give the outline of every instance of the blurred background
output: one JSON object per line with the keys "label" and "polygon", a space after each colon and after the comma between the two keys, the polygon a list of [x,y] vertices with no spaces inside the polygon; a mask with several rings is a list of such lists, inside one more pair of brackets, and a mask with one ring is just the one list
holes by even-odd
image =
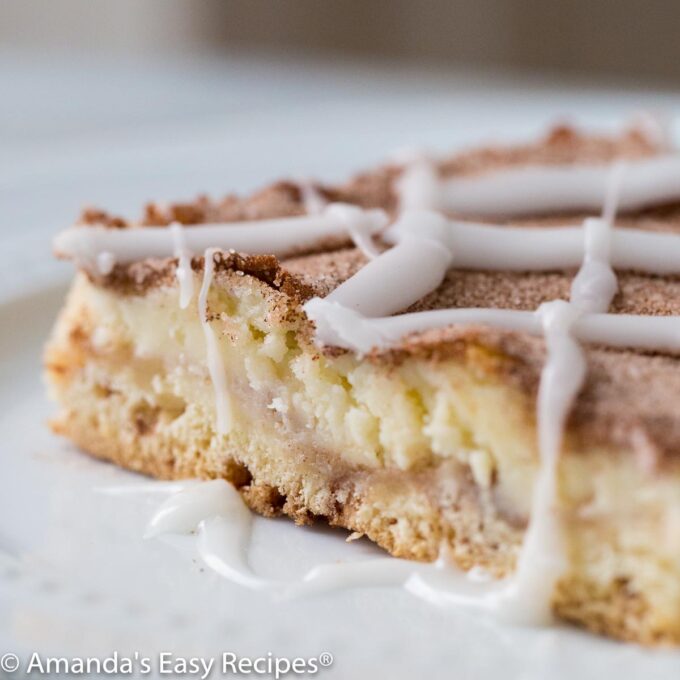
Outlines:
{"label": "blurred background", "polygon": [[680,22],[680,4],[674,0],[535,0],[337,0],[76,0],[3,0],[0,6],[0,38],[4,43],[41,49],[67,48],[140,54],[154,52],[178,54],[202,51],[264,50],[273,53],[294,51],[333,56],[428,61],[442,65],[469,65],[493,68],[560,72],[592,78],[623,77],[629,80],[660,83],[680,78],[676,28]]}
{"label": "blurred background", "polygon": [[95,204],[133,216],[147,199],[182,199],[202,193],[246,192],[280,177],[319,177],[331,182],[379,162],[404,147],[442,152],[486,141],[503,141],[540,134],[552,122],[568,120],[591,126],[619,126],[641,111],[673,115],[680,103],[680,51],[676,28],[680,23],[678,0],[427,0],[0,0],[0,251],[15,261],[37,254],[26,266],[37,272],[49,262],[49,237],[74,219],[82,204]]}

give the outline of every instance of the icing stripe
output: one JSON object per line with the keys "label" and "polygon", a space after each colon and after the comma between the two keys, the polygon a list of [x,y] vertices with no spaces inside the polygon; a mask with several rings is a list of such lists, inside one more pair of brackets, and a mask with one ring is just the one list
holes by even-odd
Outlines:
{"label": "icing stripe", "polygon": [[[605,199],[610,170],[609,165],[542,165],[507,168],[474,176],[465,176],[441,179],[433,171],[427,176],[423,169],[423,160],[407,167],[398,186],[402,208],[422,207],[484,217],[495,216],[514,216],[564,211],[595,210],[599,211]],[[621,188],[620,211],[631,211],[680,199],[680,156],[672,153],[660,156],[638,160],[631,164]]]}
{"label": "icing stripe", "polygon": [[[578,267],[584,255],[582,226],[551,227],[507,227],[488,224],[446,221],[448,235],[443,239],[456,256],[452,262],[458,268],[468,268],[515,271],[540,271]],[[184,230],[185,247],[191,252],[202,252],[208,247],[254,254],[284,254],[293,250],[312,246],[325,237],[347,235],[349,226],[347,221],[330,211],[321,218],[315,216],[243,223],[192,226]],[[173,234],[167,229],[154,227],[117,230],[101,227],[77,227],[63,231],[55,239],[54,246],[58,255],[71,258],[81,267],[96,270],[96,258],[103,253],[121,263],[129,263],[151,257],[169,257],[175,253]],[[680,267],[680,239],[677,234],[659,233],[636,229],[622,228],[614,231],[611,241],[611,261],[614,268],[639,270],[657,274],[676,273]],[[407,234],[417,235],[418,225],[430,223],[439,214],[428,211],[417,211],[404,214],[384,232],[383,239],[390,244],[401,242]],[[364,234],[375,235],[385,226],[388,217],[381,211],[367,211],[360,227]]]}
{"label": "icing stripe", "polygon": [[[338,204],[330,204],[322,214],[266,220],[243,222],[193,225],[184,230],[185,247],[191,252],[203,252],[208,248],[230,249],[254,255],[261,254],[283,255],[303,248],[312,247],[327,238],[347,236],[348,222],[360,220],[359,228],[366,234],[377,235],[387,224],[388,219],[384,211],[377,209],[364,211],[352,205],[354,218],[348,218],[348,212],[338,209]],[[103,252],[110,253],[116,263],[128,263],[150,258],[171,257],[176,250],[173,235],[169,229],[156,227],[137,227],[126,229],[113,229],[101,226],[71,227],[58,234],[54,241],[54,248],[57,255],[73,259],[81,267],[94,270],[97,256]]]}
{"label": "icing stripe", "polygon": [[[582,225],[558,227],[514,227],[456,221],[447,221],[445,241],[454,253],[453,265],[457,268],[515,271],[544,271],[577,267],[581,264],[585,251]],[[631,228],[620,228],[613,231],[611,239],[611,262],[616,269],[629,269],[658,274],[668,274],[680,271],[680,239],[677,234],[661,233]],[[429,211],[407,212],[387,229],[383,236],[385,241],[391,244],[399,242],[406,234],[418,231],[418,225],[430,222],[438,213]]]}
{"label": "icing stripe", "polygon": [[325,300],[331,302],[341,304],[367,316],[391,314],[403,309],[438,287],[443,280],[452,259],[449,250],[434,240],[413,238],[405,240],[376,258],[333,291]]}
{"label": "icing stripe", "polygon": [[[482,325],[535,335],[542,335],[542,325],[537,312],[501,309],[477,308],[446,309],[374,318],[365,317],[344,306],[324,299],[314,298],[305,304],[305,312],[317,325],[317,338],[322,343],[353,350],[361,354],[367,353],[373,349],[389,349],[411,334],[453,326]],[[675,352],[680,350],[680,318],[673,316],[652,316],[621,314],[584,314],[574,323],[573,330],[575,337],[586,343],[606,345],[617,348],[635,348],[646,351],[658,351]]]}
{"label": "icing stripe", "polygon": [[323,195],[310,180],[300,180],[297,184],[305,211],[309,215],[321,214],[328,203]]}
{"label": "icing stripe", "polygon": [[614,165],[611,171],[602,218],[586,220],[583,225],[584,237],[584,254],[583,263],[572,284],[570,301],[556,300],[544,304],[537,310],[546,344],[547,358],[541,373],[537,402],[537,425],[540,462],[533,489],[529,524],[523,542],[516,570],[508,590],[505,606],[511,610],[514,619],[534,623],[548,622],[552,616],[552,594],[568,563],[564,542],[564,531],[558,504],[558,466],[562,448],[566,421],[573,404],[584,383],[587,372],[587,363],[584,351],[574,336],[574,324],[587,312],[606,313],[617,290],[617,280],[609,261],[612,224],[616,213],[623,166]]}
{"label": "icing stripe", "polygon": [[183,225],[179,223],[173,223],[169,227],[174,243],[174,255],[178,260],[178,265],[176,271],[176,276],[180,290],[180,296],[179,300],[180,308],[185,309],[189,304],[193,296],[194,282],[191,264],[192,253],[187,249]]}
{"label": "icing stripe", "polygon": [[208,317],[208,296],[214,273],[214,256],[218,249],[208,247],[204,254],[204,276],[198,299],[199,316],[204,333],[206,344],[207,364],[215,395],[216,417],[216,426],[218,434],[228,434],[231,428],[231,401],[226,380],[226,373],[216,336]]}

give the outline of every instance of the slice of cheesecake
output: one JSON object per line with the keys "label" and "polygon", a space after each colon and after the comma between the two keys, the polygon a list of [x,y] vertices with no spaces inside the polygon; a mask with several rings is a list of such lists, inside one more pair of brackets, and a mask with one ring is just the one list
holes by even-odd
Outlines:
{"label": "slice of cheesecake", "polygon": [[[539,467],[536,422],[537,390],[547,351],[542,337],[480,324],[456,325],[412,333],[397,343],[362,354],[319,342],[303,304],[329,295],[388,246],[375,236],[399,212],[405,168],[396,164],[362,175],[340,187],[278,183],[251,197],[149,206],[140,221],[130,222],[93,210],[85,211],[77,228],[57,242],[58,255],[73,257],[80,268],[45,352],[45,367],[50,393],[60,406],[51,426],[90,454],[159,478],[222,477],[235,484],[250,507],[267,516],[286,514],[302,524],[318,519],[368,536],[395,556],[432,561],[445,549],[463,569],[479,566],[501,578],[514,570],[531,509],[532,491]],[[674,354],[588,346],[588,377],[569,414],[557,475],[557,503],[563,527],[567,566],[551,595],[551,607],[558,616],[607,635],[647,643],[680,641],[680,364]],[[562,127],[533,145],[474,150],[433,164],[443,178],[491,176],[494,172],[526,167],[596,166],[622,158],[631,163],[660,156],[665,151],[648,135],[636,130],[614,138],[587,136]],[[497,308],[533,311],[545,302],[568,298],[574,271],[490,271],[452,268],[437,288],[408,308],[409,312],[453,308]],[[680,316],[680,283],[676,277],[621,271],[612,313]],[[680,231],[679,201],[633,208],[619,217],[617,226],[664,232]],[[572,205],[539,215],[499,214],[494,222],[542,227],[576,222],[584,212]],[[324,201],[343,204],[334,216],[322,213],[318,237],[286,239],[285,228],[306,230],[304,215]],[[370,244],[363,252],[337,226],[352,205],[366,211],[354,242]],[[105,246],[123,232],[136,235],[125,257],[113,257]],[[208,225],[237,222],[232,244],[218,225],[212,243]],[[174,248],[163,257],[154,250],[172,231]],[[265,236],[239,241],[249,223]],[[202,244],[200,252],[187,252],[191,239]],[[87,256],[77,247],[90,237]],[[474,208],[459,217],[477,218]]]}

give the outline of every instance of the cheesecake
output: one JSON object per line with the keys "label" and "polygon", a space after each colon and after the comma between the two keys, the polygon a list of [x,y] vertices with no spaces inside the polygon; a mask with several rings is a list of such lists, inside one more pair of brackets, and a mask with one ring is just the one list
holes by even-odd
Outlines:
{"label": "cheesecake", "polygon": [[[638,126],[608,137],[559,126],[531,144],[487,146],[440,158],[421,156],[368,171],[342,184],[279,182],[251,195],[150,205],[133,221],[90,208],[54,241],[57,256],[72,260],[78,269],[45,351],[45,382],[58,408],[50,427],[92,456],[159,479],[224,478],[236,487],[250,508],[267,517],[286,515],[301,525],[319,521],[365,535],[395,557],[434,562],[443,552],[462,570],[480,568],[498,580],[532,572],[552,616],[609,636],[645,644],[680,643],[680,345],[680,319],[680,269],[672,255],[680,238],[680,185],[673,176],[679,158],[659,137]],[[603,280],[614,285],[601,309],[576,304]],[[600,250],[609,258],[576,294],[580,261],[597,263]],[[604,215],[613,170],[619,169],[616,208]],[[565,378],[548,395],[546,365]],[[540,551],[559,552],[559,568],[545,565]],[[570,343],[563,354],[552,349],[565,339]],[[596,245],[589,251],[587,224]]]}

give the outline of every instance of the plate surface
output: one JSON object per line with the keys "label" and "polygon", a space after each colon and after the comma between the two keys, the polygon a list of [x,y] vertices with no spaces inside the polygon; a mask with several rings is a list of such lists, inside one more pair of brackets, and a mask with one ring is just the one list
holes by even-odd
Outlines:
{"label": "plate surface", "polygon": [[[436,609],[398,589],[366,588],[286,603],[272,601],[268,595],[248,591],[223,580],[201,565],[190,542],[166,542],[142,539],[145,524],[164,494],[105,495],[100,488],[144,483],[140,477],[90,459],[48,433],[44,423],[51,409],[44,396],[37,369],[43,339],[64,292],[63,287],[51,286],[0,306],[0,326],[4,329],[0,351],[3,390],[0,399],[0,440],[2,444],[0,484],[0,648],[24,655],[36,650],[46,654],[95,656],[138,652],[151,657],[166,649],[185,656],[218,657],[229,650],[243,656],[261,656],[271,651],[280,656],[315,656],[329,651],[336,661],[319,677],[363,677],[359,673],[373,668],[396,678],[437,677],[480,678],[516,677],[529,678],[677,678],[680,655],[670,652],[652,652],[596,638],[567,628],[531,630],[506,627],[462,611]],[[295,577],[317,562],[360,559],[378,552],[368,542],[344,543],[345,532],[313,528],[296,528],[290,521],[256,519],[251,553],[252,564],[257,572],[279,578]]]}
{"label": "plate surface", "polygon": [[[200,564],[190,542],[143,540],[144,525],[161,497],[155,494],[105,495],[98,488],[143,481],[136,476],[91,460],[49,433],[45,423],[51,411],[40,380],[41,348],[65,293],[71,267],[51,262],[48,236],[70,220],[83,199],[131,213],[148,197],[187,197],[201,190],[246,189],[283,174],[339,176],[378,159],[406,142],[445,148],[482,138],[527,135],[568,105],[593,112],[593,121],[607,121],[629,100],[581,95],[518,97],[501,124],[494,113],[510,90],[487,90],[462,82],[457,93],[434,98],[424,85],[390,86],[380,99],[367,87],[351,90],[352,103],[315,99],[311,114],[299,105],[252,115],[239,109],[223,120],[204,120],[200,125],[175,123],[145,136],[142,131],[112,139],[86,138],[68,148],[34,149],[0,168],[0,205],[5,223],[0,242],[0,652],[96,656],[139,653],[150,657],[166,649],[179,655],[211,658],[230,651],[242,656],[317,656],[330,651],[335,662],[318,677],[463,678],[677,678],[680,673],[680,653],[649,651],[596,638],[568,628],[533,630],[510,628],[467,612],[436,609],[399,590],[368,588],[283,604],[223,581]],[[282,578],[295,576],[317,561],[358,559],[377,553],[374,547],[361,541],[346,545],[344,532],[315,528],[298,529],[287,520],[256,520],[250,559],[257,572]]]}

